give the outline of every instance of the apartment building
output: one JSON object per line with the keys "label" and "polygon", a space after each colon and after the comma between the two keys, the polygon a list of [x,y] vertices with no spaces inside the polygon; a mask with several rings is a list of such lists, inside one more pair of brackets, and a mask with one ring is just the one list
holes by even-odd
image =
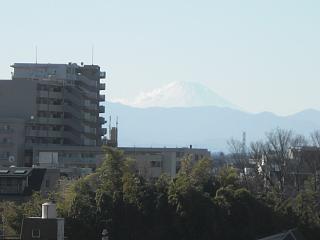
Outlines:
{"label": "apartment building", "polygon": [[60,175],[59,169],[32,168],[22,167],[12,167],[6,168],[4,167],[0,167],[0,200],[21,201],[29,199],[35,191],[41,193],[41,195],[46,197],[48,194],[56,189]]}
{"label": "apartment building", "polygon": [[101,154],[102,136],[106,135],[106,129],[101,127],[105,122],[104,118],[99,115],[106,110],[99,104],[105,100],[105,96],[99,93],[105,89],[105,84],[100,80],[105,78],[106,74],[100,71],[100,67],[96,65],[79,65],[74,63],[58,64],[14,63],[13,66],[12,80],[0,80],[0,165],[33,166],[44,162],[48,163],[48,156],[52,157],[52,162],[58,161],[58,166],[63,167],[72,165],[74,158],[68,163],[66,156],[71,156],[75,152],[79,153],[76,166],[93,166],[97,155]]}

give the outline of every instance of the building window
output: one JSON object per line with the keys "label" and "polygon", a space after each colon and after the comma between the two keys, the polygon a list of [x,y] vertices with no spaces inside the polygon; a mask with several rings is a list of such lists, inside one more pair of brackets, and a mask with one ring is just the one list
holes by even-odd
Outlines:
{"label": "building window", "polygon": [[40,229],[32,229],[32,238],[40,238]]}
{"label": "building window", "polygon": [[159,161],[151,161],[151,167],[160,167],[161,166],[161,162]]}
{"label": "building window", "polygon": [[176,157],[178,158],[182,158],[184,155],[184,153],[182,152],[176,152]]}
{"label": "building window", "polygon": [[62,90],[62,88],[60,87],[53,87],[53,92],[61,92]]}
{"label": "building window", "polygon": [[9,156],[11,155],[10,152],[0,152],[0,159],[3,159],[8,160]]}

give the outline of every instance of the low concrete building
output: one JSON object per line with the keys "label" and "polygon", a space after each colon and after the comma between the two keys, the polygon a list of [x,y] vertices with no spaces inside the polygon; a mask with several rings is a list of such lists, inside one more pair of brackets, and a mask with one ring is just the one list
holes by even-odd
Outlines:
{"label": "low concrete building", "polygon": [[64,240],[64,218],[57,218],[56,205],[53,203],[43,203],[42,206],[42,217],[29,217],[24,219],[23,221],[21,233],[21,240],[43,239],[44,240]]}
{"label": "low concrete building", "polygon": [[203,158],[207,158],[211,159],[210,152],[206,149],[198,149],[190,147],[191,148],[152,148],[120,147],[119,149],[123,151],[125,156],[129,157],[135,160],[138,172],[143,176],[149,179],[158,178],[162,174],[166,174],[171,177],[174,178],[179,170],[181,165],[181,160],[185,157],[189,155],[194,163],[195,162]]}

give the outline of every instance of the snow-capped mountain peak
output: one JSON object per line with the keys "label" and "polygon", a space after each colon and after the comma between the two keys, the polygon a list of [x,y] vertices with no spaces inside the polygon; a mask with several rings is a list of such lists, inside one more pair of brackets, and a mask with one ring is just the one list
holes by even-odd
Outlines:
{"label": "snow-capped mountain peak", "polygon": [[140,94],[130,105],[143,108],[148,107],[185,107],[208,106],[213,106],[224,107],[237,108],[232,104],[224,99],[202,84],[193,82],[173,82],[161,87],[153,90],[149,92],[145,92]]}

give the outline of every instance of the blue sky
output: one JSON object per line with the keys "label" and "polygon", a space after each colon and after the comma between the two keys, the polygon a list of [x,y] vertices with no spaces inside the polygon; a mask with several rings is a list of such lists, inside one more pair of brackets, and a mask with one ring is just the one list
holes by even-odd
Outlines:
{"label": "blue sky", "polygon": [[134,98],[138,93],[156,88],[173,81],[191,81],[203,83],[220,95],[250,112],[270,111],[280,114],[288,114],[308,108],[320,109],[320,46],[320,2],[307,0],[302,1],[286,0],[226,0],[222,1],[206,0],[163,0],[159,1],[145,0],[126,1],[116,0],[94,0],[88,1],[76,0],[21,0],[19,1],[2,1],[0,11],[1,40],[0,49],[0,78],[9,78],[11,70],[8,66],[15,62],[34,62],[35,45],[38,46],[39,62],[79,62],[91,63],[91,46],[94,45],[95,53],[94,61],[108,72],[108,95],[113,98]]}

